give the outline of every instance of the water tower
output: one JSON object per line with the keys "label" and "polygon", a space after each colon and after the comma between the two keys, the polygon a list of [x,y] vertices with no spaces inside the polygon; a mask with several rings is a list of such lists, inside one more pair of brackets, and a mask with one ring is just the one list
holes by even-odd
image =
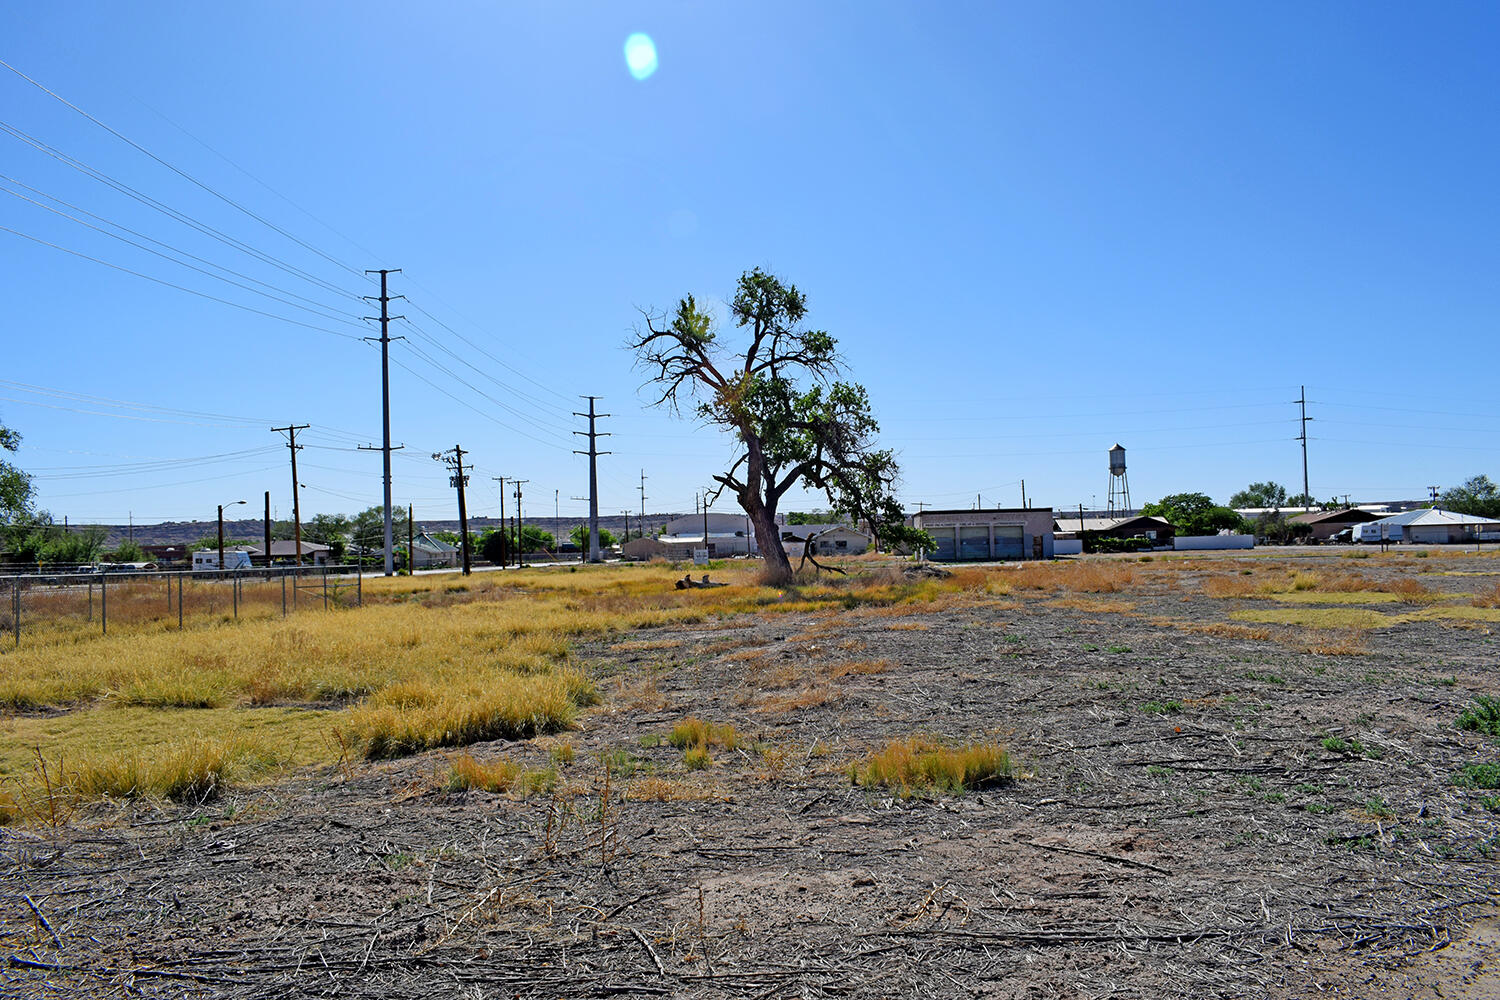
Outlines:
{"label": "water tower", "polygon": [[1107,513],[1108,517],[1113,518],[1129,516],[1131,510],[1124,447],[1117,443],[1109,451],[1109,470],[1110,474]]}

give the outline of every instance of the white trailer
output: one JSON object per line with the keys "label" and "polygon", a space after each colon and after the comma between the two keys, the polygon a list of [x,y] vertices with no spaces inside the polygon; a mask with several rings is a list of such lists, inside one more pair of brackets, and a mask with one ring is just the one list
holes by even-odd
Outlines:
{"label": "white trailer", "polygon": [[249,569],[252,565],[249,553],[242,550],[225,550],[221,567],[217,548],[207,548],[194,551],[192,562],[192,571],[200,572],[226,570]]}

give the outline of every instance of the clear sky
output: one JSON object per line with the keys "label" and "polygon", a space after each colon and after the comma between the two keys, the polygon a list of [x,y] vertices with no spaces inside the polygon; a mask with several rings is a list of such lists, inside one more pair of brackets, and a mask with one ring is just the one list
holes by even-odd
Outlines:
{"label": "clear sky", "polygon": [[[836,335],[904,466],[903,499],[938,506],[1017,505],[1022,478],[1035,505],[1104,504],[1109,445],[1127,446],[1133,502],[1194,489],[1222,499],[1254,479],[1302,487],[1296,396],[1307,385],[1312,493],[1408,498],[1500,467],[1500,219],[1500,9],[1491,4],[1263,3],[251,3],[7,4],[0,12],[0,57],[147,150],[155,159],[0,68],[0,227],[1,259],[0,420],[25,435],[17,463],[37,476],[41,505],[76,522],[212,518],[216,503],[271,495],[281,517],[291,510],[287,452],[272,425],[311,424],[299,459],[305,516],[380,503],[380,441],[379,350],[367,344],[364,268],[403,268],[391,379],[396,498],[427,518],[454,517],[454,496],[431,452],[461,444],[476,461],[469,511],[496,513],[495,476],[524,478],[528,512],[580,515],[587,489],[578,394],[603,396],[602,511],[637,510],[643,469],[650,511],[685,511],[731,449],[711,432],[645,407],[624,343],[642,308],[668,309],[684,294],[723,300],[745,268],[768,267],[808,293],[812,323]],[[637,80],[624,46],[636,31],[654,38],[659,68]],[[18,194],[234,281],[240,288],[46,210]],[[269,315],[190,294],[32,241],[39,240]]]}

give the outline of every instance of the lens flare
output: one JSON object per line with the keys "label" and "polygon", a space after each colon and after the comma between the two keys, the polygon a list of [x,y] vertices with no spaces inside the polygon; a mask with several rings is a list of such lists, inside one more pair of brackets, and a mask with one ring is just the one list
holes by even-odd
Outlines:
{"label": "lens flare", "polygon": [[629,72],[636,80],[646,80],[658,69],[658,57],[656,47],[649,35],[642,33],[633,33],[624,42],[624,55]]}

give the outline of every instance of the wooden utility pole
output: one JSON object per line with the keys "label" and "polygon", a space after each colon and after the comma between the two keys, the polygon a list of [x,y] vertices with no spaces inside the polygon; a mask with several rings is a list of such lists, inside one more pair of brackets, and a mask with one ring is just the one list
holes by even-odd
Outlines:
{"label": "wooden utility pole", "polygon": [[[609,433],[600,433],[596,431],[596,419],[611,416],[607,414],[595,414],[595,402],[598,397],[592,396],[583,396],[589,403],[588,414],[574,412],[574,416],[588,416],[589,428],[586,434],[589,440],[589,447],[586,452],[574,450],[576,454],[588,454],[590,472],[588,561],[595,563],[602,562],[599,540],[597,472],[597,456],[611,454],[611,452],[598,452],[596,445],[598,436],[609,436]],[[575,435],[585,435],[583,431],[573,431]]]}
{"label": "wooden utility pole", "polygon": [[443,462],[451,469],[450,483],[457,491],[460,528],[462,563],[462,571],[465,576],[471,573],[469,545],[469,536],[466,515],[465,490],[469,476],[464,472],[463,461],[464,451],[459,445],[448,451],[432,454],[433,459]]}
{"label": "wooden utility pole", "polygon": [[296,444],[295,437],[297,430],[309,429],[310,425],[290,425],[283,428],[272,428],[272,432],[287,433],[289,437],[288,446],[291,453],[291,467],[293,494],[295,553],[296,565],[300,567],[302,563],[301,527],[300,520],[299,484],[297,471],[296,454],[302,447]]}
{"label": "wooden utility pole", "polygon": [[644,528],[645,506],[647,497],[645,488],[646,475],[642,469],[640,476],[641,483],[639,489],[641,496],[641,500],[639,530],[639,537],[644,538]]}
{"label": "wooden utility pole", "polygon": [[[366,274],[379,273],[381,290],[379,296],[364,296],[366,300],[379,299],[381,313],[379,317],[364,317],[368,320],[378,319],[381,325],[380,338],[364,338],[368,341],[378,341],[381,347],[382,389],[382,421],[383,433],[381,450],[383,454],[384,575],[392,577],[394,570],[391,452],[405,446],[392,447],[390,426],[389,359],[389,345],[393,338],[388,335],[388,323],[394,319],[404,319],[404,316],[389,316],[388,303],[394,298],[404,298],[404,296],[388,296],[387,278],[390,273],[400,273],[400,269],[366,270]],[[360,450],[377,450],[369,446],[360,446]]]}
{"label": "wooden utility pole", "polygon": [[[499,515],[500,531],[503,539],[508,537],[508,527],[505,512],[505,477],[490,477],[498,483],[500,510]],[[502,545],[502,557],[501,564],[502,568],[508,566],[509,560],[509,545]]]}
{"label": "wooden utility pole", "polygon": [[408,541],[407,566],[408,576],[412,575],[415,567],[414,552],[414,505],[408,504]]}

